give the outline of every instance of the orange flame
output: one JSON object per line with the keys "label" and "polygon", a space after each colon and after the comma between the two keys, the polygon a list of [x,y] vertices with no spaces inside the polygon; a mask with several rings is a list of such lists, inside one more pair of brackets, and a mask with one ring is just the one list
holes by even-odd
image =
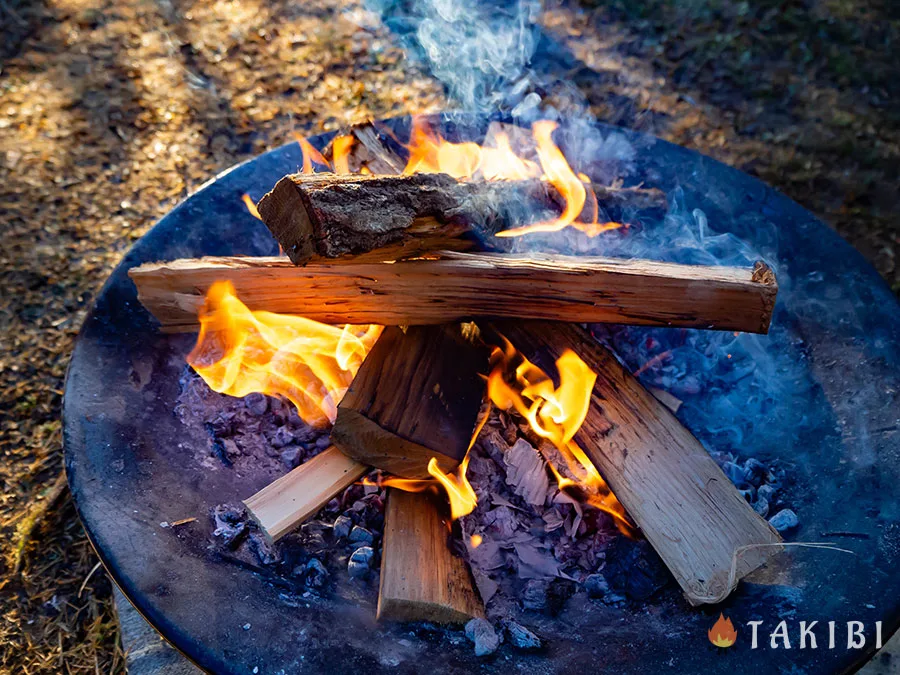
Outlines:
{"label": "orange flame", "polygon": [[466,477],[466,473],[469,462],[469,455],[467,454],[460,465],[456,476],[444,473],[439,467],[434,456],[430,459],[427,467],[428,471],[445,489],[449,500],[452,519],[457,519],[472,512],[478,503],[474,490]]}
{"label": "orange flame", "polygon": [[713,645],[722,648],[727,648],[732,646],[736,642],[737,634],[732,622],[729,618],[724,617],[724,614],[720,613],[720,617],[713,626],[709,629],[708,634],[709,639]]}
{"label": "orange flame", "polygon": [[262,311],[252,311],[237,298],[233,285],[227,281],[214,283],[207,293],[205,307],[200,317],[201,327],[197,342],[186,360],[213,390],[233,396],[242,397],[254,392],[283,396],[294,404],[301,418],[311,425],[321,425],[334,421],[338,404],[366,355],[379,336],[382,328],[374,325],[337,327],[323,324],[301,317]]}
{"label": "orange flame", "polygon": [[350,173],[349,164],[349,153],[355,141],[354,137],[350,135],[339,135],[333,139],[332,153],[334,169],[336,173],[346,174]]}
{"label": "orange flame", "polygon": [[303,136],[295,133],[294,138],[301,147],[302,155],[302,166],[301,173],[306,174],[310,174],[315,172],[313,162],[326,167],[330,167],[329,163],[319,151]]}
{"label": "orange flame", "polygon": [[477,175],[486,180],[514,180],[538,177],[540,173],[539,167],[533,162],[519,158],[511,149],[508,137],[504,134],[497,134],[497,148],[483,147],[474,142],[454,143],[447,141],[431,129],[424,117],[414,117],[408,147],[410,155],[408,162],[403,172],[406,175],[416,173],[445,173],[459,179],[471,178]]}
{"label": "orange flame", "polygon": [[572,440],[584,421],[590,406],[593,387],[597,376],[577,354],[570,350],[565,350],[556,362],[560,383],[557,388],[547,373],[520,354],[509,341],[503,338],[504,346],[495,348],[492,354],[493,368],[488,377],[488,398],[501,409],[513,408],[528,421],[530,427],[537,435],[550,441],[559,451],[575,480],[563,476],[557,467],[550,465],[560,488],[577,487],[584,493],[584,501],[610,514],[623,534],[631,534],[632,528],[624,510],[584,451]]}
{"label": "orange flame", "polygon": [[245,193],[242,196],[242,200],[250,214],[256,218],[262,221],[262,218],[255,204],[249,195]]}

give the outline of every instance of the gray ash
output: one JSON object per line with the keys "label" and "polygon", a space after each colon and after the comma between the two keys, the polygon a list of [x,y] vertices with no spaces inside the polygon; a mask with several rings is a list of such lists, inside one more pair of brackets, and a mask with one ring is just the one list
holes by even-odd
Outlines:
{"label": "gray ash", "polygon": [[[579,503],[571,494],[559,490],[547,467],[548,460],[565,472],[553,447],[535,436],[518,416],[494,409],[471,451],[467,476],[479,500],[474,512],[460,519],[450,544],[468,562],[490,621],[532,649],[537,638],[512,619],[527,622],[530,615],[537,623],[562,611],[574,595],[615,608],[643,601],[662,592],[677,597],[677,585],[647,542],[622,536],[610,515]],[[241,505],[221,504],[210,512],[211,535],[216,551],[299,593],[305,599],[333,595],[374,607],[377,596],[384,517],[385,490],[375,485],[353,484],[333,499],[313,518],[275,544],[269,543]],[[189,368],[181,380],[182,392],[175,410],[207,467],[238,472],[251,464],[271,471],[273,480],[329,446],[328,430],[307,426],[288,402],[256,393],[239,399],[214,392]],[[784,497],[785,469],[726,451],[711,454],[751,505],[764,517],[774,515],[773,523],[784,531],[797,526],[797,518]],[[665,378],[656,377],[651,384],[666,385]],[[479,640],[480,650],[491,640]]]}

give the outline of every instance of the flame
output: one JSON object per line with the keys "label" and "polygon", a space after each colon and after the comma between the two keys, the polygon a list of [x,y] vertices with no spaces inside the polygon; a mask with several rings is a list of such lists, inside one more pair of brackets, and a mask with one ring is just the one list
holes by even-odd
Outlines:
{"label": "flame", "polygon": [[493,366],[488,378],[488,398],[501,409],[513,408],[528,421],[530,427],[537,435],[550,441],[559,451],[574,479],[564,476],[554,465],[549,465],[561,489],[577,488],[585,502],[610,514],[623,534],[632,534],[632,528],[624,510],[584,451],[572,439],[583,423],[591,403],[591,395],[597,376],[577,354],[566,349],[556,362],[560,383],[557,388],[547,373],[524,357],[506,338],[502,338],[503,345],[494,348],[491,359]]}
{"label": "flame", "polygon": [[[424,117],[414,117],[408,147],[410,156],[403,173],[445,173],[458,179],[479,178],[485,180],[522,180],[539,177],[547,181],[555,188],[565,203],[562,214],[553,220],[536,223],[499,232],[496,237],[515,237],[536,232],[555,232],[570,225],[591,237],[622,226],[615,222],[599,222],[599,203],[587,175],[574,173],[561,150],[553,141],[552,134],[557,127],[556,121],[539,121],[534,123],[532,131],[540,164],[519,157],[512,149],[508,135],[502,132],[495,135],[496,147],[485,147],[472,142],[454,143],[444,139],[430,128]],[[593,216],[590,222],[578,221],[589,197]]]}
{"label": "flame", "polygon": [[294,138],[301,147],[302,155],[302,166],[301,173],[306,174],[310,174],[315,172],[313,162],[326,167],[330,167],[329,163],[319,151],[303,136],[295,133]]}
{"label": "flame", "polygon": [[384,476],[379,472],[376,477],[375,481],[367,476],[362,479],[361,484],[382,487],[391,487],[403,490],[409,492],[422,492],[434,488],[436,484],[435,481],[428,479],[407,479],[390,476]]}
{"label": "flame", "polygon": [[433,456],[430,460],[427,467],[428,471],[445,489],[449,500],[452,520],[470,514],[477,505],[477,499],[474,490],[466,477],[466,473],[469,462],[469,455],[467,454],[460,465],[456,476],[444,473],[438,466],[437,461]]}
{"label": "flame", "polygon": [[483,536],[477,533],[470,536],[470,543],[473,549],[478,548],[483,542]]}
{"label": "flame", "polygon": [[724,614],[720,613],[720,617],[713,626],[709,629],[708,634],[709,639],[713,645],[722,648],[727,648],[731,646],[735,643],[737,637],[737,633],[730,618],[724,617]]}
{"label": "flame", "polygon": [[244,193],[242,196],[242,200],[250,214],[256,218],[262,221],[262,218],[254,202],[248,194]]}
{"label": "flame", "polygon": [[447,141],[431,129],[424,117],[414,117],[408,147],[410,156],[403,173],[406,175],[416,173],[446,173],[458,179],[465,179],[477,176],[486,180],[518,180],[538,177],[541,171],[536,163],[520,158],[512,151],[507,134],[497,134],[497,148],[484,147],[472,142],[454,143]]}
{"label": "flame", "polygon": [[293,403],[302,419],[312,425],[323,425],[334,421],[338,404],[366,355],[383,329],[376,325],[336,327],[319,323],[302,317],[250,310],[237,298],[233,285],[226,281],[214,283],[207,292],[206,305],[200,316],[201,327],[197,342],[186,360],[213,390],[233,396],[242,397],[254,392],[283,396]]}
{"label": "flame", "polygon": [[333,140],[332,153],[334,169],[335,173],[339,173],[346,174],[350,173],[349,164],[349,153],[355,141],[354,137],[350,135],[339,135]]}

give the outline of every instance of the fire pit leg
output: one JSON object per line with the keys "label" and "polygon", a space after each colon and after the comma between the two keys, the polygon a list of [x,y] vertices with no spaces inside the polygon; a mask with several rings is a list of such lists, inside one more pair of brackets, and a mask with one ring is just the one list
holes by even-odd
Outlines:
{"label": "fire pit leg", "polygon": [[445,624],[465,623],[473,618],[484,616],[483,605],[474,588],[466,563],[450,551],[447,542],[449,532],[429,494],[405,492],[391,487],[387,498],[379,596],[377,614],[378,619],[401,621],[429,621]]}

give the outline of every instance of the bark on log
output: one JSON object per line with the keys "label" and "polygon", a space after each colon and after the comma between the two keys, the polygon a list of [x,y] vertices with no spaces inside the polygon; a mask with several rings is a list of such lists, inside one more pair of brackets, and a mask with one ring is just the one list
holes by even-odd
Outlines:
{"label": "bark on log", "polygon": [[740,579],[781,551],[779,534],[748,505],[696,438],[619,363],[616,357],[579,326],[542,322],[504,322],[490,325],[485,332],[498,331],[528,358],[553,376],[555,360],[568,348],[576,352],[598,376],[587,417],[574,439],[590,458],[623,506],[665,562],[693,605],[723,601]]}
{"label": "bark on log", "polygon": [[523,257],[495,254],[444,253],[442,259],[401,261],[394,263],[323,261],[298,268],[283,258],[208,258],[144,264],[129,271],[141,301],[169,332],[196,330],[207,289],[216,281],[231,280],[241,300],[251,309],[302,315],[326,323],[341,324],[422,325],[454,322],[474,317],[538,319],[586,323],[598,322],[717,329],[764,333],[768,330],[777,291],[774,275],[762,262],[751,268],[708,267],[646,261],[562,256]]}
{"label": "bark on log", "polygon": [[444,473],[453,470],[465,456],[475,426],[485,387],[482,375],[488,373],[488,350],[464,339],[458,324],[444,326],[426,326],[412,327],[405,331],[395,327],[387,328],[369,353],[339,405],[331,436],[334,445],[353,459],[405,478],[428,478],[427,463],[433,456]]}
{"label": "bark on log", "polygon": [[410,493],[391,488],[387,498],[377,619],[382,620],[407,621],[428,621],[444,624],[464,623],[473,618],[484,616],[483,606],[474,588],[470,574],[464,561],[452,553],[447,544],[449,528],[441,518],[431,496],[425,493]]}
{"label": "bark on log", "polygon": [[368,471],[369,467],[353,460],[332,446],[273,482],[243,502],[263,533],[272,541],[276,541],[291,531],[309,517],[317,512],[331,499]]}
{"label": "bark on log", "polygon": [[[291,260],[298,266],[317,256],[331,258],[361,253],[406,240],[416,239],[420,248],[428,248],[430,240],[456,237],[479,242],[482,249],[493,247],[508,251],[516,240],[493,238],[495,232],[517,226],[554,218],[562,211],[564,201],[550,184],[537,179],[516,181],[459,181],[445,174],[418,174],[402,176],[385,176],[323,173],[310,175],[298,174],[286,176],[259,202],[258,209],[265,223]],[[620,211],[624,204],[636,209],[666,208],[665,196],[660,190],[599,188],[595,191],[601,206]]]}

